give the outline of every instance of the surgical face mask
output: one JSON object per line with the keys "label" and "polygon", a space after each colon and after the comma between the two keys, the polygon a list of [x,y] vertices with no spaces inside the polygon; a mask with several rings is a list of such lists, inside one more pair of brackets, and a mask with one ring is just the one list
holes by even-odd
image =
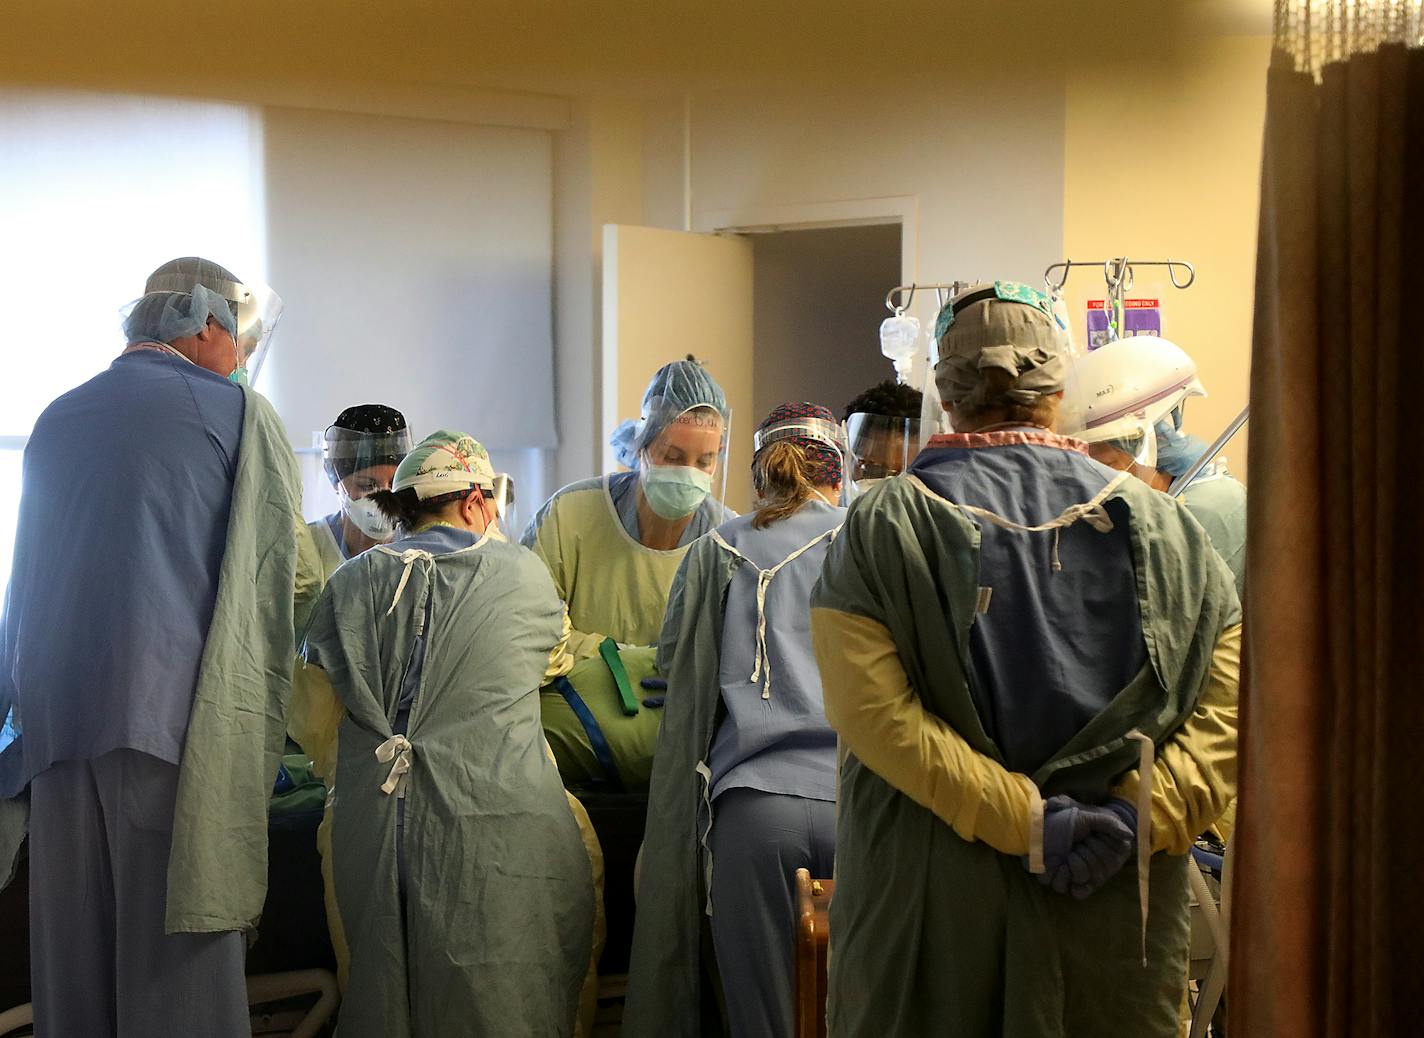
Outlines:
{"label": "surgical face mask", "polygon": [[643,473],[643,492],[650,506],[657,515],[669,521],[682,519],[692,514],[710,494],[712,479],[711,475],[699,469],[687,466],[666,466],[650,465],[645,462]]}
{"label": "surgical face mask", "polygon": [[388,541],[394,533],[394,526],[369,496],[354,500],[342,494],[342,508],[344,513],[363,534],[375,541]]}

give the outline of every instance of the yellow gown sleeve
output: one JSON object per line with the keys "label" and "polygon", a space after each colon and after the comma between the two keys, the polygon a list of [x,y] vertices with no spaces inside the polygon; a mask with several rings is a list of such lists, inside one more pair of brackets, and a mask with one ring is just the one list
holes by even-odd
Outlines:
{"label": "yellow gown sleeve", "polygon": [[[1167,742],[1157,748],[1152,777],[1151,843],[1153,853],[1187,854],[1197,836],[1219,819],[1236,796],[1237,764],[1236,750],[1240,664],[1241,624],[1237,624],[1224,630],[1214,650],[1206,687],[1192,715]],[[1140,784],[1140,773],[1136,769],[1125,774],[1114,788],[1113,794],[1135,803]]]}
{"label": "yellow gown sleeve", "polygon": [[569,644],[573,633],[567,607],[563,606],[561,641],[551,650],[543,684],[547,684],[570,673],[578,659],[569,651]]}
{"label": "yellow gown sleeve", "polygon": [[1030,777],[1008,771],[1001,764],[972,749],[959,733],[923,707],[911,686],[888,628],[874,620],[832,609],[815,608],[811,622],[814,647],[823,682],[826,715],[845,748],[879,776],[952,827],[966,841],[980,840],[1004,854],[1029,855],[1032,871],[1042,871],[1043,801]]}
{"label": "yellow gown sleeve", "polygon": [[[550,574],[560,599],[564,602],[566,619],[572,594],[571,579],[563,556],[560,532],[560,497],[555,497],[545,507],[531,525],[532,537],[527,533],[523,541],[544,563]],[[563,648],[570,658],[569,667],[579,660],[598,656],[600,647],[608,636],[602,633],[578,631],[571,624]]]}
{"label": "yellow gown sleeve", "polygon": [[296,516],[297,555],[294,586],[294,645],[299,649],[304,638],[308,623],[324,587],[325,579],[319,551],[311,529],[300,517]]}
{"label": "yellow gown sleeve", "polygon": [[288,733],[313,761],[313,773],[329,785],[334,774],[339,726],[345,715],[344,708],[336,696],[323,668],[297,659],[294,669],[291,701],[288,710]]}

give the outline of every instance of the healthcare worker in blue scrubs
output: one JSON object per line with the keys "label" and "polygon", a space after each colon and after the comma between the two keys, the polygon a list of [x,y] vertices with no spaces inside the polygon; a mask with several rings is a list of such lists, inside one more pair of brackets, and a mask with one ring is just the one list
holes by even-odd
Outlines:
{"label": "healthcare worker in blue scrubs", "polygon": [[267,805],[284,737],[284,713],[294,649],[293,595],[300,514],[300,479],[286,435],[269,403],[241,383],[257,365],[278,311],[275,296],[207,260],[189,256],[158,268],[123,324],[128,345],[106,370],[48,405],[27,443],[14,560],[0,643],[0,710],[20,732],[0,758],[0,876],[8,878],[24,820],[24,794],[28,791],[33,1001],[37,1035],[248,1035],[244,930],[254,926],[266,896]]}
{"label": "healthcare worker in blue scrubs", "polygon": [[629,1034],[696,1034],[700,999],[700,922],[709,904],[716,963],[733,1038],[790,1038],[793,1028],[794,873],[803,866],[817,876],[831,876],[835,841],[836,739],[824,713],[821,679],[811,645],[809,601],[828,549],[846,515],[839,503],[846,470],[845,435],[828,408],[802,403],[778,406],[756,431],[753,476],[760,503],[756,511],[721,526],[691,548],[674,583],[658,656],[670,687],[655,758],[625,1026]]}

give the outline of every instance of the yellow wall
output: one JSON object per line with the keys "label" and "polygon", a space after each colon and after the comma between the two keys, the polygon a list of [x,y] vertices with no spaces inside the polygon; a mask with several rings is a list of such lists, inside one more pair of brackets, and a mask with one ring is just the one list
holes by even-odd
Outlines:
{"label": "yellow wall", "polygon": [[[1248,400],[1261,147],[1270,41],[1267,37],[1217,37],[1184,41],[1167,53],[1130,64],[1111,62],[1072,68],[1067,76],[1063,255],[1079,260],[1118,256],[1187,259],[1197,266],[1196,285],[1180,293],[1144,270],[1138,273],[1135,295],[1158,295],[1164,300],[1164,334],[1193,355],[1210,396],[1187,407],[1188,430],[1211,441]],[[1066,291],[1080,343],[1085,300],[1103,296],[1103,277],[1089,270],[1074,270]],[[1245,472],[1246,450],[1243,432],[1224,451],[1237,475]]]}

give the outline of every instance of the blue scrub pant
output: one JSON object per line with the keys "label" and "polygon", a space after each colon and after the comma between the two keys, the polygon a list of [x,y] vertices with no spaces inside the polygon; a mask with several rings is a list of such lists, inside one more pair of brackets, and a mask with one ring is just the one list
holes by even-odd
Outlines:
{"label": "blue scrub pant", "polygon": [[744,788],[733,788],[716,797],[710,843],[713,861],[711,930],[732,1038],[792,1038],[794,1026],[794,871],[805,866],[817,878],[831,877],[835,845],[835,803]]}
{"label": "blue scrub pant", "polygon": [[167,874],[179,769],[174,765],[134,750],[118,750],[92,760],[56,764],[32,780],[30,834],[31,972],[36,1038],[77,1038],[81,1036],[135,1038],[162,1035],[247,1036],[251,1034],[244,974],[245,943],[240,932],[168,935],[164,931]]}

